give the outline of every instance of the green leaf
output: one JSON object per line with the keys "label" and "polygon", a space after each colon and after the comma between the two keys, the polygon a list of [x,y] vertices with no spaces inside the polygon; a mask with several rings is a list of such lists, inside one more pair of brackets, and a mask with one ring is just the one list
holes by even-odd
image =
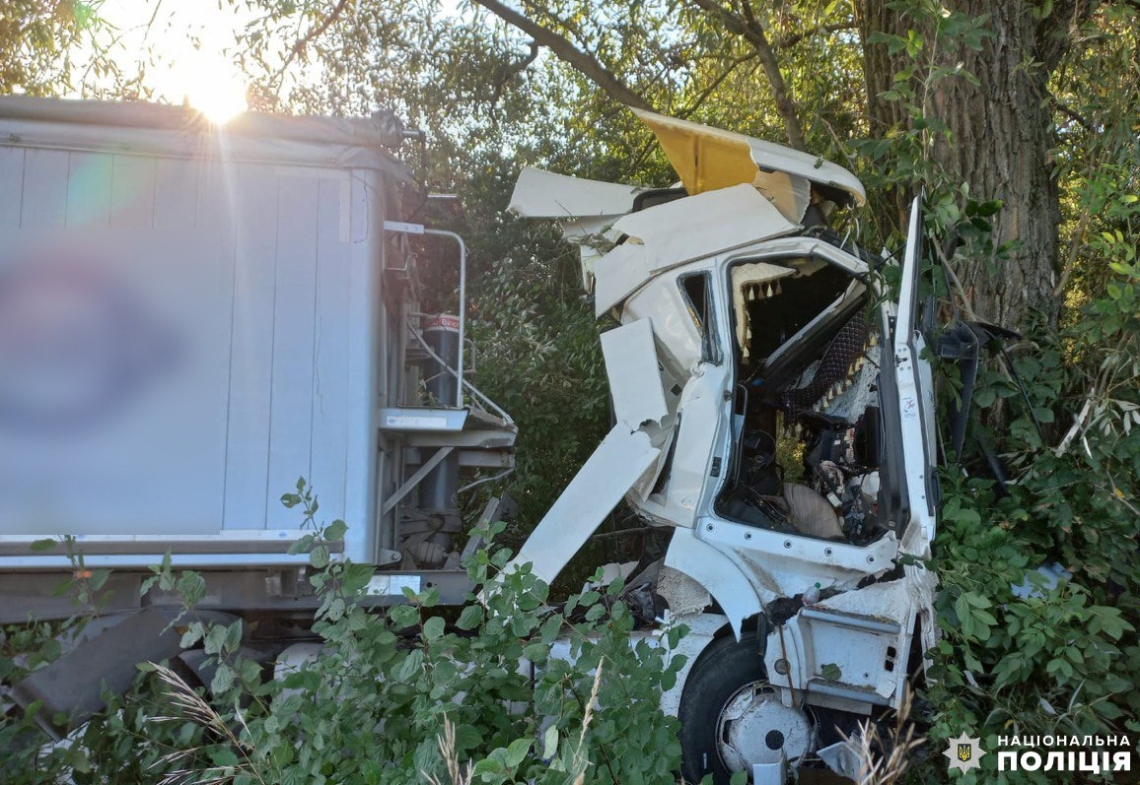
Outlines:
{"label": "green leaf", "polygon": [[468,605],[462,612],[456,624],[457,628],[461,630],[467,631],[475,629],[482,623],[483,617],[483,608],[478,605]]}
{"label": "green leaf", "polygon": [[58,540],[51,538],[34,540],[30,545],[31,552],[39,553],[54,549],[58,545]]}
{"label": "green leaf", "polygon": [[201,624],[192,624],[183,634],[180,641],[180,647],[184,649],[192,648],[201,638],[203,632]]}
{"label": "green leaf", "polygon": [[536,664],[541,664],[545,662],[549,655],[549,648],[548,644],[541,642],[537,642],[527,645],[522,652],[522,657]]}
{"label": "green leaf", "polygon": [[184,602],[189,605],[193,605],[204,599],[206,592],[206,581],[198,572],[187,571],[180,574],[174,589]]}
{"label": "green leaf", "polygon": [[962,599],[971,606],[981,609],[987,609],[993,606],[992,605],[991,601],[987,598],[975,592],[966,592],[962,594]]}
{"label": "green leaf", "polygon": [[423,650],[415,649],[407,654],[405,658],[396,669],[394,674],[397,679],[402,682],[410,682],[419,674],[422,668],[424,660]]}
{"label": "green leaf", "polygon": [[445,631],[445,622],[443,618],[439,617],[431,617],[423,624],[423,633],[425,638],[429,640],[434,640],[442,637]]}
{"label": "green leaf", "polygon": [[334,521],[326,527],[323,533],[323,539],[334,542],[343,541],[345,535],[348,527],[344,521],[339,519]]}
{"label": "green leaf", "polygon": [[475,777],[479,777],[487,781],[492,781],[492,776],[499,774],[503,771],[504,767],[502,761],[492,757],[488,757],[476,761],[472,772]]}
{"label": "green leaf", "polygon": [[88,585],[91,591],[97,591],[103,587],[106,583],[111,574],[111,569],[96,569],[91,571],[91,575],[88,579]]}
{"label": "green leaf", "polygon": [[224,645],[226,651],[235,652],[240,648],[243,631],[242,621],[239,618],[226,628],[226,635]]}
{"label": "green leaf", "polygon": [[330,552],[327,546],[323,545],[319,545],[310,552],[309,561],[312,566],[317,569],[323,569],[329,564],[330,558]]}
{"label": "green leaf", "polygon": [[483,737],[479,730],[473,725],[464,723],[457,726],[455,732],[455,742],[456,748],[460,751],[465,751],[479,747],[483,742]]}
{"label": "green leaf", "polygon": [[524,738],[513,741],[507,749],[505,761],[507,766],[512,769],[517,768],[527,756],[532,744],[532,740]]}
{"label": "green leaf", "polygon": [[398,629],[402,629],[419,625],[419,612],[414,606],[408,605],[396,605],[391,608],[388,613],[389,617],[392,622]]}
{"label": "green leaf", "polygon": [[556,755],[559,739],[558,727],[553,722],[547,729],[543,738],[543,742],[542,759],[548,760]]}
{"label": "green leaf", "polygon": [[209,629],[204,641],[204,649],[207,654],[214,655],[221,653],[225,644],[228,632],[228,628],[220,624],[216,624]]}
{"label": "green leaf", "polygon": [[546,620],[542,625],[540,629],[540,637],[543,642],[548,644],[554,641],[558,636],[561,631],[564,620],[561,614],[555,614]]}
{"label": "green leaf", "polygon": [[215,695],[220,695],[230,690],[234,683],[234,673],[230,666],[223,663],[218,665],[211,683],[211,692]]}
{"label": "green leaf", "polygon": [[347,563],[342,574],[342,582],[345,593],[356,595],[362,592],[368,585],[375,573],[374,566],[367,564],[359,564]]}

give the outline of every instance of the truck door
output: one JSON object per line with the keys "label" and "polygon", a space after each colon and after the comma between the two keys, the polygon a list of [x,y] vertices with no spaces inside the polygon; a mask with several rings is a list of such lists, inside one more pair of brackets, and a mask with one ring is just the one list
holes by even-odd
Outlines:
{"label": "truck door", "polygon": [[919,312],[922,307],[919,287],[923,269],[922,199],[919,195],[912,204],[897,304],[884,304],[882,314],[885,345],[892,359],[890,368],[883,368],[882,383],[883,426],[887,439],[885,461],[887,469],[881,492],[880,504],[896,520],[900,541],[919,536],[925,544],[916,555],[927,555],[935,533],[935,508],[938,501],[938,481],[935,464],[935,440],[933,375],[926,353],[927,340],[919,326]]}

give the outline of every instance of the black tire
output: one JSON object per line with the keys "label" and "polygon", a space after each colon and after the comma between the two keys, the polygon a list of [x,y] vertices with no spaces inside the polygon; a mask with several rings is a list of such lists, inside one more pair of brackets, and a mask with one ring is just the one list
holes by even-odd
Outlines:
{"label": "black tire", "polygon": [[745,632],[738,643],[731,634],[712,643],[698,659],[685,684],[678,714],[681,726],[679,735],[682,746],[682,771],[686,782],[696,784],[711,772],[715,785],[728,785],[731,774],[721,759],[716,736],[720,714],[733,695],[747,684],[766,680],[766,673],[756,632]]}

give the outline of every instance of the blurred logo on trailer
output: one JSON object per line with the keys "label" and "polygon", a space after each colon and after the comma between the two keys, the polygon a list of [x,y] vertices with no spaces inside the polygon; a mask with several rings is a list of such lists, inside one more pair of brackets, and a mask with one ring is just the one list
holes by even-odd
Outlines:
{"label": "blurred logo on trailer", "polygon": [[87,266],[55,262],[14,265],[0,268],[0,429],[29,436],[50,438],[83,432],[108,422],[131,405],[148,385],[178,365],[182,348],[174,333],[146,308],[128,286],[105,272]]}

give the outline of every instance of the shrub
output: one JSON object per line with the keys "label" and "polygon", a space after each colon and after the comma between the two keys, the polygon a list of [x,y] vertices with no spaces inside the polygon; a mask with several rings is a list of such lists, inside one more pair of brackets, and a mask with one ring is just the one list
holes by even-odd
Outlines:
{"label": "shrub", "polygon": [[[405,592],[406,602],[375,612],[361,604],[373,568],[329,559],[329,543],[345,534],[342,521],[316,527],[317,499],[303,482],[283,502],[303,509],[312,531],[298,547],[308,550],[321,603],[310,630],[322,645],[316,657],[279,680],[267,679],[262,664],[246,656],[247,626],[240,620],[228,625],[187,624],[182,645],[205,651],[208,686],[167,665],[143,664],[135,687],[127,696],[109,696],[108,709],[75,735],[69,748],[47,754],[25,748],[22,764],[41,759],[40,769],[14,767],[5,782],[38,784],[72,776],[75,782],[369,783],[447,781],[466,772],[477,782],[573,783],[584,774],[591,783],[672,783],[680,755],[675,722],[659,709],[660,690],[673,684],[684,658],[668,653],[684,629],[667,630],[662,644],[646,637],[631,645],[634,617],[619,599],[620,584],[573,596],[561,612],[547,604],[548,589],[527,567],[504,574],[509,552],[493,548],[476,552],[466,567],[482,598],[458,612],[438,607],[438,591]],[[156,569],[153,582],[170,587],[195,583],[165,567]],[[36,628],[28,647],[42,646],[50,631]],[[0,720],[0,738],[27,725]],[[537,666],[536,677],[519,665],[526,660]],[[483,532],[489,540],[502,526]]]}

